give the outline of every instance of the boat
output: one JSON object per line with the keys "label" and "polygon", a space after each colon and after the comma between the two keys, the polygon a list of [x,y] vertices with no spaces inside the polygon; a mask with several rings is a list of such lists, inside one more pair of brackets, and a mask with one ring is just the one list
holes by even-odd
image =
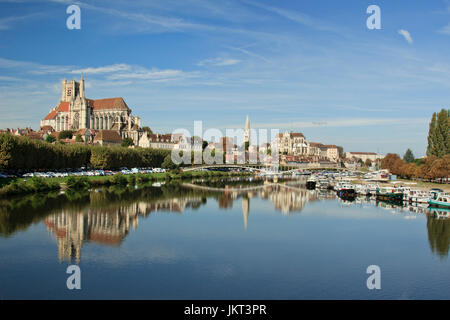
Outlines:
{"label": "boat", "polygon": [[394,188],[390,187],[384,187],[380,188],[377,188],[376,193],[376,199],[379,201],[391,202],[396,203],[402,203],[403,201],[404,194],[401,192],[396,192]]}
{"label": "boat", "polygon": [[316,182],[316,187],[318,187],[320,189],[328,189],[329,185],[329,181],[327,179],[321,178]]}
{"label": "boat", "polygon": [[431,207],[449,209],[450,207],[450,196],[449,194],[439,193],[435,195],[435,197],[429,200],[428,199],[428,203]]}
{"label": "boat", "polygon": [[306,184],[306,188],[309,190],[314,190],[316,186],[316,179],[314,177],[310,177],[307,181]]}
{"label": "boat", "polygon": [[346,183],[341,183],[338,190],[336,191],[338,196],[342,199],[343,199],[347,200],[356,198],[356,194],[355,189],[352,184]]}
{"label": "boat", "polygon": [[408,194],[408,201],[411,203],[417,204],[424,203],[426,204],[431,197],[430,193],[422,190],[412,189],[411,189]]}

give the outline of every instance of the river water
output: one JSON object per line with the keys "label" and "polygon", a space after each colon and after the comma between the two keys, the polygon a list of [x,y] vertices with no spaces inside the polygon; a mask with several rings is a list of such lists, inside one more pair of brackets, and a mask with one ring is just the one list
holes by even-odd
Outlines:
{"label": "river water", "polygon": [[[223,183],[195,185],[174,183],[157,186],[131,187],[113,187],[77,193],[38,195],[0,200],[0,299],[446,299],[450,298],[450,266],[449,259],[450,219],[436,218],[430,209],[413,207],[396,207],[363,197],[349,203],[339,199],[330,191],[307,190],[294,184],[290,185],[251,183],[239,185]],[[77,264],[81,271],[81,290],[67,289],[67,266]],[[381,289],[367,289],[367,266],[379,266]]]}

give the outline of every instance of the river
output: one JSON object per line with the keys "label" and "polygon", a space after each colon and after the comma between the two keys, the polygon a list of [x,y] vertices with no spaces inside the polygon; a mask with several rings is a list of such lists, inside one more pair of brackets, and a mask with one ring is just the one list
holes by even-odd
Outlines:
{"label": "river", "polygon": [[[358,198],[352,202],[343,201],[330,191],[307,190],[297,185],[250,183],[240,184],[217,181],[212,184],[195,184],[171,183],[154,186],[113,187],[86,191],[27,196],[0,200],[0,299],[448,299],[450,295],[450,266],[449,259],[450,219],[437,219],[429,209],[414,207],[396,207],[367,198]],[[67,289],[67,266],[77,264],[81,271],[81,290]],[[372,265],[379,266],[381,289],[369,289],[367,268]]]}

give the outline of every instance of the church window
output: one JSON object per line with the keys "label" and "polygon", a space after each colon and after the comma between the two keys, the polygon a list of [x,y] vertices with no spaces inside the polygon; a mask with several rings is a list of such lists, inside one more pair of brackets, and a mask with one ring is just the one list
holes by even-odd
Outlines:
{"label": "church window", "polygon": [[71,93],[71,91],[73,90],[69,89],[67,91],[67,96],[71,96],[72,91]]}

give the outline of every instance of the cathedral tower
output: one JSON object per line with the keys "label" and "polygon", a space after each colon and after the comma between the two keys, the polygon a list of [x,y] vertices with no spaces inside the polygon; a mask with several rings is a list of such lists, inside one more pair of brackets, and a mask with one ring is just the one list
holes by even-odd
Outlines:
{"label": "cathedral tower", "polygon": [[247,115],[245,123],[244,134],[244,145],[246,142],[250,143],[250,125],[249,116]]}

